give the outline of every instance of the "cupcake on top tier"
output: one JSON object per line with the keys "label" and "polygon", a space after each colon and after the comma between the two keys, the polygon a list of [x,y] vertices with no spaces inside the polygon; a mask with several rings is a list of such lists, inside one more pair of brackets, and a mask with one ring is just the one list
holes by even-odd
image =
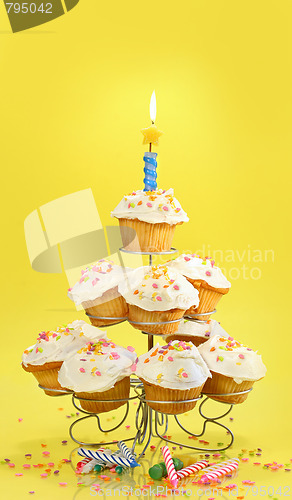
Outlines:
{"label": "cupcake on top tier", "polygon": [[[157,344],[148,352],[140,356],[137,363],[136,374],[143,383],[147,402],[149,406],[155,410],[165,413],[174,414],[180,414],[192,409],[196,405],[196,401],[190,402],[183,402],[188,400],[197,398],[200,394],[206,380],[211,375],[206,364],[200,355],[198,350],[191,342],[175,341],[171,341],[167,345],[161,346]],[[181,401],[177,403],[167,403],[167,401]]]}
{"label": "cupcake on top tier", "polygon": [[[39,335],[36,344],[26,349],[22,356],[22,366],[25,371],[32,373],[41,385],[50,389],[63,389],[58,381],[58,372],[64,360],[70,357],[79,349],[91,340],[97,341],[100,337],[106,334],[81,320],[77,320],[67,325],[59,327],[51,331],[42,331]],[[51,390],[44,392],[48,395],[53,396],[61,394]]]}
{"label": "cupcake on top tier", "polygon": [[198,292],[182,275],[164,266],[144,266],[134,270],[129,274],[128,279],[119,285],[119,291],[128,304],[128,321],[137,329],[146,331],[150,333],[172,333],[176,331],[178,326],[178,322],[165,324],[147,325],[141,323],[152,323],[167,322],[181,318],[189,307],[199,305]]}
{"label": "cupcake on top tier", "polygon": [[176,198],[173,195],[173,189],[164,190],[160,189],[152,191],[146,191],[138,190],[124,196],[122,200],[112,212],[110,216],[118,218],[124,248],[132,251],[153,252],[166,251],[170,250],[176,225],[188,222],[189,219]]}
{"label": "cupcake on top tier", "polygon": [[198,319],[203,320],[207,320],[211,317],[207,313],[214,310],[218,302],[223,295],[227,294],[232,284],[225,277],[220,269],[214,265],[214,260],[208,257],[203,259],[195,254],[182,254],[177,258],[165,264],[169,267],[177,271],[187,278],[190,283],[199,291],[200,302],[199,307],[191,307],[186,314],[190,316],[194,316]]}
{"label": "cupcake on top tier", "polygon": [[[136,354],[133,347],[125,348],[117,345],[107,338],[102,338],[95,342],[89,342],[76,353],[64,362],[60,370],[58,379],[60,384],[65,387],[74,391],[77,397],[81,398],[80,403],[83,409],[89,412],[98,413],[106,412],[119,407],[126,403],[126,401],[117,401],[129,398],[131,368],[136,358]],[[105,400],[117,400],[113,402],[104,402]]]}
{"label": "cupcake on top tier", "polygon": [[211,319],[205,322],[199,322],[191,321],[184,319],[179,323],[178,329],[175,334],[169,335],[164,337],[167,343],[168,342],[175,339],[179,340],[183,340],[187,342],[191,342],[198,347],[202,343],[207,341],[207,340],[215,335],[228,336],[226,332],[217,321]]}
{"label": "cupcake on top tier", "polygon": [[208,379],[204,387],[204,393],[207,393],[209,397],[215,400],[235,404],[243,402],[247,398],[248,393],[240,395],[219,396],[223,394],[235,393],[248,390],[253,386],[254,382],[259,380],[265,376],[266,372],[266,368],[257,352],[235,340],[231,337],[223,337],[216,335],[204,343],[199,346],[199,351],[206,363],[212,374],[212,379]]}
{"label": "cupcake on top tier", "polygon": [[[118,285],[125,279],[126,269],[113,263],[113,261],[105,259],[101,259],[94,266],[89,266],[83,271],[80,279],[73,287],[68,289],[68,297],[77,305],[82,305],[88,315],[91,322],[94,326],[101,326],[108,325],[122,321],[127,315],[127,305],[125,301],[118,291]],[[93,318],[92,316],[110,318],[108,319],[101,319]]]}

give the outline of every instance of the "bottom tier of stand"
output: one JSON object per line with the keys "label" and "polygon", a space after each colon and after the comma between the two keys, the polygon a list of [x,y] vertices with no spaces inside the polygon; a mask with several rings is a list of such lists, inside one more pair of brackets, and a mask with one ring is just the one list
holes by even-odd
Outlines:
{"label": "bottom tier of stand", "polygon": [[[178,415],[169,415],[165,413],[156,411],[150,408],[145,398],[145,393],[141,381],[137,378],[131,377],[131,388],[133,389],[134,395],[124,400],[125,410],[121,420],[114,427],[106,428],[102,424],[100,415],[95,413],[90,413],[81,408],[77,402],[79,398],[71,391],[59,390],[53,389],[54,392],[58,392],[62,395],[71,395],[73,405],[83,416],[77,419],[70,425],[69,434],[73,441],[83,446],[98,446],[110,445],[116,443],[116,439],[106,442],[103,435],[101,439],[94,439],[89,442],[82,441],[76,437],[76,429],[80,423],[88,419],[95,420],[98,430],[106,435],[117,430],[126,420],[129,414],[129,406],[131,401],[136,400],[138,404],[135,417],[135,434],[130,437],[126,436],[121,438],[124,441],[134,441],[131,448],[133,453],[137,456],[137,460],[141,459],[145,453],[153,438],[158,438],[174,445],[179,446],[193,450],[205,452],[211,452],[227,450],[232,444],[234,440],[234,436],[231,430],[225,425],[219,421],[231,412],[233,405],[228,403],[216,402],[216,404],[225,405],[224,409],[221,405],[221,411],[219,415],[214,417],[207,416],[204,412],[204,407],[212,395],[202,393],[199,397],[189,401],[200,401],[198,408],[199,413],[203,420],[203,423],[201,432],[195,433],[193,429],[187,429],[180,421]],[[191,437],[199,438],[204,436],[208,425],[211,424],[215,425],[226,431],[228,438],[228,443],[220,446],[210,448],[194,446],[170,439],[170,437],[166,435],[169,427],[170,416],[179,427],[179,429]],[[144,445],[141,452],[137,453],[135,450],[137,444]],[[170,403],[169,401],[155,401],[155,403],[164,404]],[[251,388],[247,391],[243,391],[235,394],[243,394],[251,391]],[[50,390],[42,386],[38,386],[43,390]],[[182,403],[185,401],[173,401],[172,403]],[[227,396],[231,394],[220,394],[220,396]]]}

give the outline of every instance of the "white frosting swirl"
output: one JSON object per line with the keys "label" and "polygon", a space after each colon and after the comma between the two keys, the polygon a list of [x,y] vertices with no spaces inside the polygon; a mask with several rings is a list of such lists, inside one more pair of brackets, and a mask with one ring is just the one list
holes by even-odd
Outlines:
{"label": "white frosting swirl", "polygon": [[[179,323],[178,328],[174,335],[177,334],[190,336],[191,335],[195,337],[201,337],[207,340],[215,335],[228,336],[227,332],[226,332],[216,320],[211,319],[206,322],[201,323],[187,320],[183,318]],[[167,334],[164,338],[169,337]]]}
{"label": "white frosting swirl", "polygon": [[160,189],[153,191],[149,191],[137,190],[132,193],[125,195],[121,201],[111,213],[112,217],[120,218],[135,219],[154,224],[159,223],[167,223],[171,225],[181,222],[188,222],[189,220],[188,216],[183,210],[179,202],[173,195],[173,189],[164,190]]}
{"label": "white frosting swirl", "polygon": [[122,281],[125,279],[125,275],[127,271],[126,268],[116,265],[111,260],[101,259],[95,265],[87,267],[86,269],[82,271],[82,275],[80,279],[73,287],[68,289],[68,296],[76,305],[80,305],[83,302],[92,301],[102,296],[105,292],[114,288]]}
{"label": "white frosting swirl", "polygon": [[198,350],[205,361],[209,369],[214,372],[222,374],[233,379],[238,385],[244,381],[255,381],[261,379],[266,373],[266,368],[263,363],[261,355],[258,355],[257,352],[235,340],[231,337],[221,337],[220,335],[216,335],[204,343],[199,346]]}
{"label": "white frosting swirl", "polygon": [[77,320],[65,326],[60,326],[53,331],[41,332],[35,345],[31,346],[25,350],[22,356],[22,361],[25,366],[29,365],[42,365],[49,362],[63,361],[69,357],[88,342],[92,340],[96,341],[100,338],[106,336],[106,332],[98,329],[81,320]]}
{"label": "white frosting swirl", "polygon": [[118,289],[120,293],[125,299],[128,304],[135,305],[145,310],[152,311],[163,311],[175,308],[186,310],[193,305],[197,307],[199,303],[198,292],[182,275],[164,266],[143,266],[134,270],[128,275],[128,279],[121,283]]}
{"label": "white frosting swirl", "polygon": [[136,375],[149,382],[166,388],[173,389],[186,390],[191,388],[200,387],[211,375],[206,364],[200,355],[198,349],[190,342],[174,340],[163,346],[158,343],[148,352],[139,357],[136,369]]}
{"label": "white frosting swirl", "polygon": [[174,269],[179,272],[183,275],[189,278],[196,280],[202,280],[207,282],[211,286],[215,288],[230,288],[231,284],[226,278],[223,274],[220,268],[214,265],[214,260],[207,258],[203,259],[195,254],[181,254],[179,257],[165,264],[172,269]]}
{"label": "white frosting swirl", "polygon": [[126,350],[126,348],[118,346],[108,339],[99,339],[98,341],[89,343],[64,362],[59,372],[58,378],[60,385],[76,392],[103,392],[112,388],[116,382],[131,374],[131,368],[136,358],[136,354],[133,347],[129,346]]}

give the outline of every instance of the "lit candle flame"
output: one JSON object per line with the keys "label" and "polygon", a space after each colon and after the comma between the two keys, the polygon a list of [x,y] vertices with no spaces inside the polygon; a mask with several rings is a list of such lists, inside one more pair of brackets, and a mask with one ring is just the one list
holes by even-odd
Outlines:
{"label": "lit candle flame", "polygon": [[151,97],[150,104],[150,117],[153,124],[155,123],[156,115],[156,99],[155,90],[154,90]]}

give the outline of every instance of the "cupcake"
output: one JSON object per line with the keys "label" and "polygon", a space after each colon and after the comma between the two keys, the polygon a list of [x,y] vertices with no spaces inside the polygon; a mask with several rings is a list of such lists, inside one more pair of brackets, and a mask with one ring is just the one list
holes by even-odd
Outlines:
{"label": "cupcake", "polygon": [[[103,413],[117,408],[125,404],[127,401],[118,401],[129,398],[131,368],[136,358],[136,354],[133,347],[125,348],[117,345],[107,338],[103,338],[95,342],[90,342],[80,349],[77,353],[66,360],[63,364],[59,372],[58,378],[59,382],[62,386],[74,391],[77,398],[80,398],[80,405],[86,411],[92,413]],[[104,402],[108,400],[114,400],[116,401]]]}
{"label": "cupcake", "polygon": [[176,415],[191,410],[196,405],[196,401],[188,402],[188,400],[198,398],[206,380],[211,375],[197,348],[191,342],[177,341],[171,341],[167,345],[161,346],[157,344],[148,352],[140,356],[137,363],[136,374],[143,383],[145,392],[145,397],[148,404],[154,410],[165,413]]}
{"label": "cupcake", "polygon": [[[73,287],[68,289],[68,297],[77,305],[82,304],[93,326],[103,326],[118,323],[126,319],[127,313],[127,305],[124,299],[118,291],[118,286],[125,278],[126,269],[116,265],[110,260],[101,259],[94,266],[89,266],[83,271],[80,279]],[[97,319],[99,318],[108,318],[106,319]]]}
{"label": "cupcake", "polygon": [[198,347],[202,343],[207,341],[207,340],[215,335],[228,336],[226,332],[220,325],[216,320],[211,319],[205,322],[199,322],[183,319],[179,324],[177,331],[173,335],[169,335],[164,337],[167,343],[171,340],[183,340],[187,342],[191,342]]}
{"label": "cupcake", "polygon": [[201,320],[208,320],[211,316],[205,313],[211,312],[215,309],[218,302],[223,295],[227,294],[231,286],[230,282],[226,278],[220,269],[214,265],[214,261],[207,257],[203,259],[194,254],[182,254],[177,258],[165,264],[169,267],[181,273],[199,292],[199,298],[200,300],[199,307],[192,307],[185,313],[188,315]]}
{"label": "cupcake", "polygon": [[122,200],[113,211],[110,215],[119,219],[120,230],[124,248],[131,251],[140,252],[157,252],[170,251],[176,225],[181,224],[189,220],[178,201],[173,195],[173,189],[164,190],[160,189],[152,191],[146,191],[138,190],[124,196]]}
{"label": "cupcake", "polygon": [[58,381],[58,373],[64,361],[75,353],[90,340],[98,340],[98,338],[106,334],[81,320],[77,320],[67,325],[59,327],[51,331],[42,331],[39,335],[36,344],[26,349],[22,356],[22,366],[24,370],[33,374],[41,386],[48,388],[49,390],[44,392],[50,396],[55,396],[63,393],[55,392],[51,389],[57,389],[61,391],[62,387]]}
{"label": "cupcake", "polygon": [[119,291],[128,304],[128,321],[137,329],[156,334],[167,334],[174,333],[178,327],[178,321],[167,324],[146,324],[149,323],[155,323],[168,322],[181,319],[188,308],[199,304],[198,291],[180,274],[164,266],[146,266],[135,269],[128,277],[128,279],[119,285]]}
{"label": "cupcake", "polygon": [[249,394],[221,396],[223,394],[237,393],[251,389],[255,381],[262,379],[265,375],[266,369],[261,357],[257,352],[235,340],[231,337],[223,337],[216,335],[199,346],[199,351],[211,372],[212,378],[207,380],[204,386],[203,392],[216,401],[220,401],[232,404],[243,403]]}

